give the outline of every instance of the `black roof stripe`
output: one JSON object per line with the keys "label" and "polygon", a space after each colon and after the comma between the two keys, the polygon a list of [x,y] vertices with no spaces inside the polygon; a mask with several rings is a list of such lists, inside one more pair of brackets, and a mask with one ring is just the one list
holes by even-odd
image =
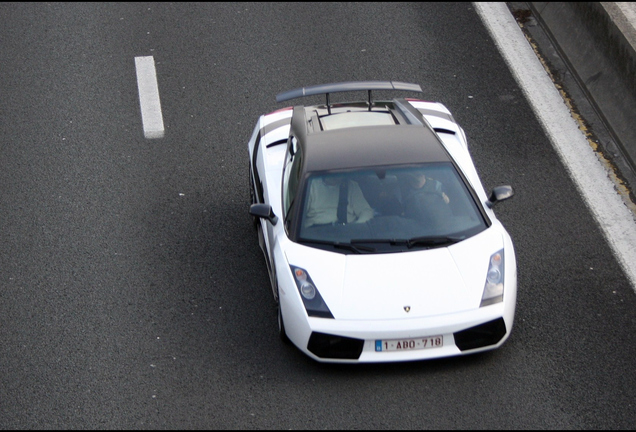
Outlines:
{"label": "black roof stripe", "polygon": [[265,137],[268,133],[283,126],[288,125],[291,123],[291,117],[287,117],[273,122],[263,127],[260,131],[261,137]]}
{"label": "black roof stripe", "polygon": [[423,115],[433,116],[448,120],[454,123],[456,123],[455,122],[452,116],[443,112],[442,112],[435,110],[425,109],[421,108],[417,108],[422,114]]}

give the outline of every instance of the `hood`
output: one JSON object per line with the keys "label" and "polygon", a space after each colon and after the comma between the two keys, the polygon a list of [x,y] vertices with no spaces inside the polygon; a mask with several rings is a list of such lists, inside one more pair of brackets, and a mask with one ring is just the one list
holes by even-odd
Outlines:
{"label": "hood", "polygon": [[317,288],[336,319],[369,320],[419,318],[459,312],[478,308],[481,301],[490,255],[503,247],[503,241],[500,233],[489,229],[469,239],[448,247],[395,253],[348,255],[304,247],[311,250],[302,262],[294,260],[289,262],[304,268],[312,278]]}

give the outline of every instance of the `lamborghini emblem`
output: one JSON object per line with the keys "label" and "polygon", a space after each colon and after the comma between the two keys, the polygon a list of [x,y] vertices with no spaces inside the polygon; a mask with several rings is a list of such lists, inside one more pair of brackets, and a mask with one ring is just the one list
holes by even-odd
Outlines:
{"label": "lamborghini emblem", "polygon": [[404,306],[405,313],[406,311],[407,313],[410,312],[411,307],[409,306]]}

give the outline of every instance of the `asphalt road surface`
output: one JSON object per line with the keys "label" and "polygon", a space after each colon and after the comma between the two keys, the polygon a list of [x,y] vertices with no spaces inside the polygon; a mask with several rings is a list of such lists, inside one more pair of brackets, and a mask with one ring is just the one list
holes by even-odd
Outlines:
{"label": "asphalt road surface", "polygon": [[[636,295],[470,3],[197,3],[0,3],[0,51],[0,429],[434,429],[632,429],[636,423],[636,343]],[[414,363],[367,365],[322,365],[278,340],[275,309],[264,262],[247,212],[249,203],[247,141],[259,115],[279,108],[274,95],[301,86],[352,80],[397,80],[422,84],[426,99],[444,102],[467,132],[472,155],[487,190],[504,183],[514,186],[517,195],[495,209],[515,242],[519,279],[517,313],[513,334],[501,349],[480,355]],[[144,138],[134,61],[137,56],[154,56],[165,130],[164,138]]]}

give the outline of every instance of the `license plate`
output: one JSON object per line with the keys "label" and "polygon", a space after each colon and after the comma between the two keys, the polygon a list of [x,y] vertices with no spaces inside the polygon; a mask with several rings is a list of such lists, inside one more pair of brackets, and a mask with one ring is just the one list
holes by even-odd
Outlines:
{"label": "license plate", "polygon": [[424,349],[439,348],[443,346],[443,335],[435,336],[421,338],[386,340],[376,340],[375,347],[375,352],[394,351],[398,351],[419,350]]}

